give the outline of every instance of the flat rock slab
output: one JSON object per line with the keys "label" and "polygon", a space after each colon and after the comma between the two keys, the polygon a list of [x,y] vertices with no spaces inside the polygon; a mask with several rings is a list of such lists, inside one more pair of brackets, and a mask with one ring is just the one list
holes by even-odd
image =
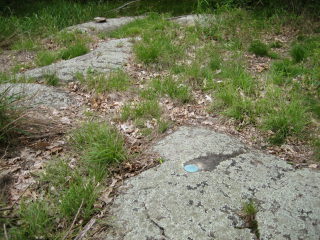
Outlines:
{"label": "flat rock slab", "polygon": [[15,96],[21,99],[19,103],[29,107],[44,106],[56,108],[66,108],[76,104],[77,100],[72,97],[67,93],[57,88],[40,84],[26,83],[21,83],[17,84],[0,84],[0,92],[6,92],[10,96]]}
{"label": "flat rock slab", "polygon": [[62,81],[68,82],[74,80],[75,73],[81,73],[86,75],[89,69],[93,70],[98,72],[107,73],[115,69],[121,68],[125,64],[128,59],[130,55],[132,43],[131,44],[130,39],[124,38],[126,39],[122,39],[110,40],[105,42],[101,42],[96,49],[87,54],[68,60],[61,61],[47,66],[26,71],[23,75],[28,78],[43,79],[46,74],[54,74]]}
{"label": "flat rock slab", "polygon": [[[261,239],[294,240],[300,239],[319,240],[320,232],[320,190],[319,186],[320,178],[320,173],[309,169],[296,170],[284,161],[278,158],[248,148],[232,137],[203,128],[181,127],[179,130],[161,140],[154,148],[166,161],[160,165],[127,180],[111,208],[112,217],[110,219],[113,229],[104,239],[144,240],[150,239],[191,240],[213,239],[220,240],[241,240],[256,239],[255,234],[251,233],[239,215],[244,203],[253,200],[259,209],[256,218]],[[184,165],[193,163],[199,168],[198,172],[191,173],[184,170]]]}
{"label": "flat rock slab", "polygon": [[76,25],[66,28],[67,31],[73,31],[77,30],[83,32],[89,32],[87,33],[94,32],[106,32],[114,30],[136,19],[140,18],[142,17],[122,17],[118,18],[112,18],[106,19],[106,22],[99,22],[99,23],[95,21],[88,22]]}
{"label": "flat rock slab", "polygon": [[204,25],[208,20],[213,18],[213,15],[203,14],[190,14],[192,15],[187,15],[175,17],[172,18],[172,22],[173,21],[179,24],[187,26],[194,26],[197,24]]}

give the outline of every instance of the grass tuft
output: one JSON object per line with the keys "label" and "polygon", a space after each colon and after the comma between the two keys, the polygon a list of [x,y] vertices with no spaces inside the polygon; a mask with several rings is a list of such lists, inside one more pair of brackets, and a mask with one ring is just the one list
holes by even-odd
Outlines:
{"label": "grass tuft", "polygon": [[293,46],[290,51],[290,54],[294,62],[298,63],[304,60],[307,56],[307,51],[305,47],[301,45],[297,44]]}
{"label": "grass tuft", "polygon": [[188,87],[178,82],[173,80],[174,79],[170,77],[166,77],[164,80],[156,79],[153,80],[151,85],[154,90],[155,91],[161,95],[168,95],[170,98],[175,99],[182,103],[186,103],[190,101],[192,97],[190,91]]}
{"label": "grass tuft", "polygon": [[4,144],[8,142],[13,135],[17,132],[19,132],[17,125],[20,123],[16,120],[18,120],[22,114],[22,109],[20,109],[14,104],[20,99],[20,95],[15,95],[9,94],[10,88],[5,88],[7,89],[2,89],[0,92],[0,144]]}
{"label": "grass tuft", "polygon": [[81,42],[77,42],[76,44],[72,45],[61,51],[61,58],[65,60],[77,57],[85,54],[89,52],[89,50],[85,43]]}
{"label": "grass tuft", "polygon": [[126,151],[124,145],[124,140],[117,130],[105,123],[92,122],[84,124],[78,129],[73,132],[72,137],[73,146],[82,153],[82,158],[86,165],[90,174],[100,180],[107,174],[107,168],[115,163],[119,163],[126,158]]}
{"label": "grass tuft", "polygon": [[61,197],[61,201],[60,208],[62,215],[67,218],[71,221],[74,217],[81,205],[79,217],[86,221],[95,211],[94,204],[97,198],[97,192],[95,182],[91,180],[87,181],[85,177],[79,176],[69,187],[64,193]]}
{"label": "grass tuft", "polygon": [[297,135],[301,134],[306,126],[309,122],[308,109],[302,101],[296,97],[290,96],[292,99],[287,101],[285,98],[284,92],[280,91],[280,92],[276,94],[280,94],[279,96],[271,95],[274,99],[267,100],[267,102],[274,104],[272,108],[268,107],[267,106],[269,114],[263,115],[263,128],[267,130],[271,130],[273,133],[269,141],[273,144],[282,144],[288,136]]}
{"label": "grass tuft", "polygon": [[41,51],[37,53],[36,60],[36,64],[39,66],[44,66],[49,65],[56,61],[59,57],[55,52],[45,51]]}
{"label": "grass tuft", "polygon": [[49,239],[52,237],[50,233],[54,225],[53,218],[51,215],[50,207],[46,201],[40,200],[29,202],[30,203],[22,202],[18,213],[20,218],[21,223],[19,227],[10,229],[9,235],[13,239]]}
{"label": "grass tuft", "polygon": [[58,77],[54,74],[47,74],[45,75],[44,76],[45,82],[46,84],[51,86],[55,86],[59,85],[59,81],[60,81]]}
{"label": "grass tuft", "polygon": [[134,120],[141,119],[159,118],[161,115],[161,109],[157,101],[153,100],[146,100],[148,101],[143,101],[135,105],[129,105],[129,104],[124,106],[121,113],[121,119],[125,121],[126,120],[130,119]]}
{"label": "grass tuft", "polygon": [[76,79],[80,81],[82,84],[86,85],[89,90],[93,90],[97,93],[101,93],[108,92],[113,90],[118,91],[124,91],[129,87],[130,83],[130,78],[128,74],[122,70],[119,69],[114,71],[109,74],[92,72],[88,71],[86,77],[82,74],[76,74]]}
{"label": "grass tuft", "polygon": [[258,40],[256,40],[252,42],[249,48],[249,52],[253,53],[257,56],[259,56],[264,57],[264,56],[268,57],[269,55],[269,49],[267,45]]}

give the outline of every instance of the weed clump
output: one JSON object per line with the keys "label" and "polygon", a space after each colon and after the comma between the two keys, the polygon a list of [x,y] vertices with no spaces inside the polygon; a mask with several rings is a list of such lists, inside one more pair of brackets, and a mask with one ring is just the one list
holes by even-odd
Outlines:
{"label": "weed clump", "polygon": [[126,151],[124,145],[124,140],[117,130],[105,123],[93,122],[83,124],[83,125],[78,129],[73,132],[72,137],[72,141],[74,148],[82,152],[82,159],[87,167],[90,174],[100,180],[107,174],[107,170],[111,165],[115,163],[119,163],[126,158]]}
{"label": "weed clump", "polygon": [[103,73],[91,72],[88,70],[87,74],[85,77],[84,75],[79,73],[75,75],[76,79],[86,86],[89,90],[93,90],[97,93],[101,93],[108,92],[113,90],[118,91],[123,91],[127,89],[130,84],[130,79],[128,74],[122,70],[119,69],[112,72],[108,74]]}
{"label": "weed clump", "polygon": [[56,86],[58,85],[60,80],[59,79],[55,74],[46,74],[45,76],[44,74],[45,83],[48,85],[52,86]]}
{"label": "weed clump", "polygon": [[270,130],[274,133],[270,138],[270,142],[274,144],[282,144],[288,136],[296,135],[302,132],[304,128],[308,123],[307,110],[303,103],[297,99],[293,99],[289,102],[283,100],[279,102],[277,109],[272,109],[268,115],[264,117],[263,125],[265,129]]}
{"label": "weed clump", "polygon": [[155,92],[156,91],[158,94],[163,95],[167,95],[173,99],[175,99],[182,103],[186,103],[190,101],[191,99],[191,95],[190,91],[188,87],[180,83],[175,81],[172,78],[168,77],[163,80],[157,79],[153,80],[151,85]]}
{"label": "weed clump", "polygon": [[39,51],[36,58],[36,64],[39,66],[44,66],[49,65],[56,61],[58,59],[58,55],[56,53],[48,51]]}
{"label": "weed clump", "polygon": [[125,105],[122,110],[121,115],[121,119],[124,120],[133,119],[131,120],[159,118],[161,115],[161,109],[157,101],[153,100],[146,100],[148,101],[143,101],[136,105]]}
{"label": "weed clump", "polygon": [[70,46],[67,48],[61,51],[61,58],[65,60],[77,57],[85,54],[89,52],[89,50],[85,43],[81,42],[79,42],[75,44]]}
{"label": "weed clump", "polygon": [[10,88],[5,88],[7,89],[2,89],[0,92],[0,144],[4,144],[8,142],[13,134],[18,132],[18,121],[17,121],[20,117],[22,113],[21,114],[21,109],[17,108],[18,107],[14,104],[20,99],[20,95],[16,95],[10,94]]}
{"label": "weed clump", "polygon": [[290,54],[291,56],[294,61],[294,62],[298,63],[304,60],[307,56],[307,51],[305,47],[299,44],[294,45],[292,48],[291,47]]}
{"label": "weed clump", "polygon": [[19,209],[18,214],[19,215],[21,224],[20,224],[19,228],[17,227],[10,229],[10,237],[13,239],[37,239],[42,238],[49,239],[53,236],[50,233],[54,225],[54,219],[52,216],[52,212],[49,205],[46,201],[42,200],[38,200],[32,202],[26,203],[28,202],[22,202]]}
{"label": "weed clump", "polygon": [[267,45],[258,40],[256,40],[252,42],[249,48],[249,52],[253,53],[257,56],[259,56],[264,57],[264,56],[268,57],[269,55],[269,49]]}

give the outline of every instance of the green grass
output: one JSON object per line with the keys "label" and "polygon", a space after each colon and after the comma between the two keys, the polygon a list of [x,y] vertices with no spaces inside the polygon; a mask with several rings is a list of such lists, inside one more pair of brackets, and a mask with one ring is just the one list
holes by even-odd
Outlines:
{"label": "green grass", "polygon": [[97,194],[96,183],[92,180],[88,180],[82,176],[78,176],[78,178],[73,181],[70,185],[68,189],[64,191],[63,195],[61,197],[60,211],[63,216],[72,221],[81,205],[79,217],[85,221],[93,214],[95,210],[94,208],[94,204],[98,196]]}
{"label": "green grass", "polygon": [[20,121],[17,121],[20,117],[22,114],[22,109],[17,107],[16,103],[21,97],[18,95],[13,95],[9,93],[10,89],[11,88],[6,88],[8,89],[3,89],[0,93],[0,145],[8,143],[10,140],[19,130],[18,126]]}
{"label": "green grass", "polygon": [[157,63],[157,64],[167,66],[172,63],[176,58],[182,54],[182,50],[180,46],[174,44],[169,36],[163,32],[158,33],[160,34],[147,33],[142,36],[142,40],[134,44],[134,49],[133,49],[138,61],[146,64]]}
{"label": "green grass", "polygon": [[23,51],[29,50],[30,51],[37,50],[39,47],[38,42],[37,44],[36,40],[30,39],[22,39],[14,43],[13,44],[11,48],[12,50]]}
{"label": "green grass", "polygon": [[54,74],[46,74],[45,76],[44,74],[44,79],[46,84],[52,86],[57,86],[59,85],[59,81],[60,81],[58,77]]}
{"label": "green grass", "polygon": [[172,78],[171,77],[167,77],[163,80],[159,79],[154,79],[151,84],[151,86],[154,90],[156,92],[161,95],[168,95],[169,97],[182,103],[186,103],[191,101],[192,97],[192,95],[189,88],[185,85],[176,81]]}
{"label": "green grass", "polygon": [[139,103],[135,105],[130,105],[128,104],[123,107],[121,114],[121,119],[125,121],[126,120],[130,119],[134,120],[141,119],[146,119],[159,118],[161,115],[161,109],[157,101],[153,100],[147,100]]}
{"label": "green grass", "polygon": [[[32,39],[43,38],[56,33],[63,28],[83,22],[89,21],[98,16],[104,16],[107,11],[121,4],[121,3],[104,2],[90,1],[86,3],[74,2],[63,0],[53,1],[49,6],[46,1],[36,1],[31,4],[29,3],[22,3],[9,11],[7,15],[4,14],[0,16],[0,29],[4,29],[0,34],[0,39],[6,39],[14,33],[18,34],[12,41],[12,43],[17,42],[23,42],[25,38]],[[22,43],[18,47],[14,43],[16,49],[33,49],[32,43]],[[116,13],[109,13],[110,17],[115,16]],[[5,13],[9,8],[4,8]]]}
{"label": "green grass", "polygon": [[265,115],[263,119],[263,127],[268,130],[270,130],[274,133],[270,139],[271,143],[276,144],[282,144],[288,136],[297,135],[302,133],[310,118],[308,116],[308,110],[301,100],[297,99],[291,99],[291,101],[284,101],[286,100],[279,101],[269,113],[269,114]]}
{"label": "green grass", "polygon": [[85,45],[87,44],[83,42],[77,42],[76,44],[72,45],[61,51],[61,58],[65,60],[72,59],[70,58],[75,58],[75,57],[83,55],[89,52],[89,48]]}
{"label": "green grass", "polygon": [[257,56],[261,56],[261,57],[265,56],[269,56],[269,49],[267,45],[258,40],[256,40],[252,42],[249,48],[249,52],[253,53]]}
{"label": "green grass", "polygon": [[270,48],[282,48],[283,46],[283,45],[280,41],[277,41],[273,42],[269,44]]}
{"label": "green grass", "polygon": [[307,51],[305,47],[301,45],[295,44],[297,45],[292,46],[291,51],[290,49],[290,54],[294,62],[298,63],[299,62],[303,61],[307,56]]}
{"label": "green grass", "polygon": [[159,119],[158,122],[158,132],[160,133],[164,133],[170,128],[171,122],[165,120]]}
{"label": "green grass", "polygon": [[84,124],[78,129],[73,132],[72,137],[72,141],[74,148],[81,152],[82,158],[90,174],[100,180],[108,174],[108,169],[112,164],[119,163],[126,158],[126,152],[124,144],[124,140],[120,134],[112,127],[105,123],[91,122]]}
{"label": "green grass", "polygon": [[271,77],[274,84],[281,85],[286,84],[292,82],[292,79],[299,76],[303,75],[306,72],[303,66],[297,65],[295,64],[291,61],[287,59],[283,59],[285,60],[276,61],[272,63],[271,68]]}
{"label": "green grass", "polygon": [[54,225],[54,220],[52,216],[52,212],[47,202],[43,200],[37,200],[30,202],[22,202],[19,209],[18,213],[20,221],[20,226],[12,228],[9,232],[10,239],[15,239],[17,240],[22,239],[26,239],[35,240],[41,238],[46,239],[50,239],[53,237],[51,231]]}
{"label": "green grass", "polygon": [[140,35],[147,31],[155,31],[164,30],[169,23],[165,19],[166,16],[159,15],[159,14],[152,13],[147,16],[147,17],[139,19],[137,19],[115,30],[110,33],[106,33],[111,37],[116,38],[135,37]]}
{"label": "green grass", "polygon": [[75,171],[71,169],[66,160],[62,159],[57,159],[53,158],[45,167],[45,171],[40,175],[40,182],[43,184],[49,184],[58,190],[56,191],[59,192],[65,188],[69,183],[70,179],[73,179],[73,176],[78,174],[77,170]]}
{"label": "green grass", "polygon": [[125,91],[130,85],[130,78],[128,74],[122,70],[118,69],[108,74],[103,73],[91,72],[89,69],[86,76],[82,74],[76,74],[76,79],[80,81],[80,83],[86,86],[89,90],[93,90],[97,93],[101,93],[113,91]]}
{"label": "green grass", "polygon": [[36,64],[39,66],[44,66],[49,65],[53,63],[60,58],[56,52],[48,51],[41,51],[37,53],[36,60]]}

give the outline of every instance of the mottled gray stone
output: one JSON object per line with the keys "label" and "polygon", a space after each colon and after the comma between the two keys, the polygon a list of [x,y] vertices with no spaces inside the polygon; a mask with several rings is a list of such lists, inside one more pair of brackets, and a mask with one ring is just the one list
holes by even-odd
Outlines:
{"label": "mottled gray stone", "polygon": [[142,17],[122,17],[118,18],[112,18],[106,19],[106,22],[102,22],[98,23],[94,21],[90,22],[88,22],[72,26],[71,26],[65,29],[68,31],[72,31],[77,30],[83,32],[106,32],[114,30],[136,19],[140,18]]}
{"label": "mottled gray stone", "polygon": [[130,55],[132,42],[131,44],[130,39],[124,38],[126,39],[121,39],[111,40],[104,42],[99,43],[98,47],[89,53],[72,59],[68,60],[61,61],[47,66],[26,71],[23,75],[29,78],[41,79],[47,74],[55,74],[62,81],[68,82],[74,80],[75,73],[83,73],[85,76],[89,68],[98,72],[107,73],[115,69],[120,68],[125,64]]}
{"label": "mottled gray stone", "polygon": [[[255,201],[259,210],[257,217],[261,239],[275,239],[279,240],[296,239],[303,239],[318,240],[320,235],[319,223],[320,217],[319,183],[320,179],[320,173],[308,169],[296,170],[284,161],[275,157],[247,148],[237,140],[224,134],[220,134],[204,128],[181,127],[179,130],[161,140],[154,148],[166,161],[162,164],[126,181],[122,190],[111,208],[113,231],[108,233],[105,239],[144,240],[150,239],[166,239],[177,240],[188,239],[199,240],[206,239],[229,240],[237,239],[242,240],[255,239],[255,235],[246,227],[239,215],[243,203],[251,199]],[[204,156],[215,156],[215,161],[219,160],[216,156],[220,156],[222,160],[212,168],[194,173],[185,172],[183,167],[186,162],[195,159],[209,159]]]}
{"label": "mottled gray stone", "polygon": [[179,24],[187,26],[194,26],[197,24],[201,24],[201,25],[205,24],[208,20],[213,18],[213,15],[204,14],[200,14],[196,15],[197,14],[191,14],[193,15],[188,15],[180,16],[172,18],[172,22],[173,21]]}
{"label": "mottled gray stone", "polygon": [[18,84],[0,84],[0,92],[6,92],[9,96],[13,95],[22,99],[17,103],[32,107],[41,106],[46,106],[56,108],[65,108],[75,104],[78,102],[67,93],[55,87],[48,86],[39,84],[27,83],[20,83]]}

